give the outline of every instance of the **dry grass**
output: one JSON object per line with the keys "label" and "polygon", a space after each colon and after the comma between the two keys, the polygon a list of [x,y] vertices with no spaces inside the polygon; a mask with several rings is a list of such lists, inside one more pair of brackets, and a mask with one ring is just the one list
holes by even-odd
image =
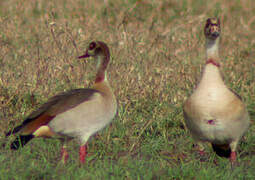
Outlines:
{"label": "dry grass", "polygon": [[[0,125],[0,134],[4,134],[7,130],[21,122],[24,117],[50,97],[60,92],[75,88],[90,86],[94,76],[94,62],[84,62],[77,60],[77,56],[83,53],[89,42],[93,40],[101,40],[107,43],[111,50],[111,63],[108,71],[110,82],[118,100],[119,112],[117,117],[110,128],[91,142],[91,150],[96,151],[100,149],[99,157],[110,154],[115,151],[114,143],[121,147],[123,154],[116,152],[114,158],[121,157],[121,161],[129,161],[124,158],[130,155],[140,159],[157,159],[162,163],[177,167],[184,154],[189,157],[183,158],[190,162],[194,159],[192,149],[192,140],[185,138],[189,135],[182,128],[182,118],[181,107],[184,100],[191,92],[199,78],[205,60],[204,49],[203,24],[208,17],[219,16],[222,23],[221,53],[223,68],[222,68],[226,83],[243,97],[252,116],[252,123],[248,136],[250,144],[254,135],[255,75],[255,49],[255,1],[250,0],[236,1],[218,0],[212,1],[192,0],[148,1],[137,1],[133,0],[125,1],[110,0],[106,1],[99,0],[91,1],[67,1],[63,0],[49,1],[45,0],[31,1],[4,0],[0,2]],[[139,152],[149,150],[158,137],[162,137],[160,144],[168,143],[169,149],[161,149],[162,145],[157,148],[160,152],[147,157],[135,155]],[[101,141],[105,144],[111,144],[104,153],[105,145],[101,145],[96,141]],[[246,150],[248,154],[255,147],[254,142]],[[165,154],[172,157],[165,162]],[[126,177],[131,177],[127,173]],[[199,177],[204,177],[201,173]]]}

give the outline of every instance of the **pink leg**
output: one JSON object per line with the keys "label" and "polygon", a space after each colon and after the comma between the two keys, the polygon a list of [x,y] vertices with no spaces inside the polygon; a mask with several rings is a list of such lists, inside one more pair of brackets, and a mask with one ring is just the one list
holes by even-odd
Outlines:
{"label": "pink leg", "polygon": [[236,152],[234,150],[232,153],[231,151],[230,158],[231,163],[234,163],[236,160]]}
{"label": "pink leg", "polygon": [[80,159],[80,163],[83,164],[85,163],[85,159],[87,155],[87,144],[86,144],[82,146],[80,146],[80,153],[79,151]]}
{"label": "pink leg", "polygon": [[67,161],[69,157],[68,153],[65,147],[66,146],[62,146],[61,153],[61,158],[63,163],[65,164]]}
{"label": "pink leg", "polygon": [[198,149],[199,153],[200,156],[204,156],[206,154],[204,150],[199,150]]}
{"label": "pink leg", "polygon": [[197,146],[198,151],[200,156],[203,156],[207,154],[205,153],[203,143],[200,141],[198,141],[196,146]]}

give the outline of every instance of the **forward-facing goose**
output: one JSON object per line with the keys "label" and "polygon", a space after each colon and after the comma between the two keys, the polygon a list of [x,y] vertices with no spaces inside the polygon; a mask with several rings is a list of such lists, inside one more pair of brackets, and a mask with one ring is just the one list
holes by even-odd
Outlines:
{"label": "forward-facing goose", "polygon": [[204,33],[206,38],[206,64],[203,71],[202,78],[196,89],[194,91],[192,95],[188,98],[184,104],[184,116],[185,122],[193,137],[197,143],[201,154],[205,151],[202,142],[210,142],[214,150],[218,155],[231,158],[230,159],[233,163],[236,159],[236,148],[240,139],[247,129],[249,125],[249,116],[245,106],[240,97],[232,91],[225,85],[220,72],[220,60],[218,51],[220,31],[220,23],[219,19],[213,18],[208,18],[204,29]]}
{"label": "forward-facing goose", "polygon": [[[99,61],[97,71],[94,87],[90,89],[75,89],[55,96],[51,98],[37,110],[27,117],[22,124],[9,131],[6,135],[17,134],[17,138],[11,143],[11,149],[15,150],[25,145],[29,141],[35,137],[56,137],[65,140],[72,138],[74,138],[78,140],[80,144],[80,162],[84,164],[87,151],[87,141],[91,136],[111,122],[116,113],[117,107],[115,97],[107,80],[106,73],[106,69],[110,60],[110,53],[106,44],[99,41],[89,43],[89,46],[84,55],[78,58],[84,58],[93,57]],[[62,152],[62,160],[66,161],[68,157],[68,153],[63,145]]]}

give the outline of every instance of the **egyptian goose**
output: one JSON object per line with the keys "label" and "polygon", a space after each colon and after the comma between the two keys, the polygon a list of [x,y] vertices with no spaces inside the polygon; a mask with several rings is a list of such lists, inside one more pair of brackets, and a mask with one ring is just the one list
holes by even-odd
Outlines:
{"label": "egyptian goose", "polygon": [[[80,144],[80,162],[84,164],[87,151],[87,142],[90,137],[110,123],[116,114],[117,106],[114,94],[113,93],[107,80],[106,73],[106,69],[110,59],[110,53],[106,44],[102,42],[99,41],[95,42],[91,42],[84,55],[78,58],[84,58],[93,57],[99,61],[97,71],[94,87],[90,89],[75,89],[55,96],[51,98],[37,110],[27,117],[22,124],[9,131],[6,135],[17,134],[18,136],[10,145],[11,149],[15,150],[23,146],[28,142],[35,137],[56,137],[65,140],[73,138],[77,139]],[[68,155],[64,145],[62,148],[62,160],[66,162]]]}
{"label": "egyptian goose", "polygon": [[247,110],[240,97],[227,87],[224,82],[220,72],[220,61],[218,49],[219,48],[220,22],[218,18],[208,18],[204,29],[204,33],[206,38],[206,64],[204,68],[201,81],[191,96],[185,101],[183,109],[185,122],[199,148],[200,154],[204,154],[204,148],[202,142],[210,142],[214,150],[219,156],[229,157],[232,164],[236,159],[236,149],[238,142],[249,126],[249,116]]}

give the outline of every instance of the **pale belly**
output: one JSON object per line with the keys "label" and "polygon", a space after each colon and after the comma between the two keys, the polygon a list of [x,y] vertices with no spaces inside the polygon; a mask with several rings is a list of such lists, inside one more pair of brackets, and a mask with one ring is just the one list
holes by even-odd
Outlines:
{"label": "pale belly", "polygon": [[208,88],[208,91],[199,92],[193,95],[192,104],[193,108],[191,112],[193,114],[186,119],[186,123],[189,129],[193,135],[197,140],[203,141],[207,141],[212,142],[216,144],[223,144],[231,142],[233,139],[233,130],[236,131],[238,127],[239,123],[234,123],[230,124],[231,120],[229,116],[226,116],[224,111],[226,111],[227,107],[231,105],[231,98],[226,98],[227,96],[230,97],[232,95],[225,91],[220,91],[213,89]]}
{"label": "pale belly", "polygon": [[[204,122],[199,124],[195,123],[192,123],[192,125],[187,125],[192,133],[195,137],[198,140],[203,141],[207,141],[212,142],[216,144],[223,144],[231,142],[233,140],[231,134],[231,133],[225,125],[223,125],[216,119],[212,120],[211,118],[210,120],[204,119]],[[209,124],[208,121],[213,122],[213,124]]]}
{"label": "pale belly", "polygon": [[49,123],[49,127],[56,133],[62,135],[79,139],[79,140],[81,144],[87,142],[90,136],[97,132],[103,128],[112,121],[113,117],[114,117],[116,112],[115,107],[113,107],[111,111],[107,110],[102,110],[103,108],[99,106],[95,109],[94,106],[87,106],[85,103],[84,106],[80,105],[74,108],[69,111],[67,111],[58,115]]}

